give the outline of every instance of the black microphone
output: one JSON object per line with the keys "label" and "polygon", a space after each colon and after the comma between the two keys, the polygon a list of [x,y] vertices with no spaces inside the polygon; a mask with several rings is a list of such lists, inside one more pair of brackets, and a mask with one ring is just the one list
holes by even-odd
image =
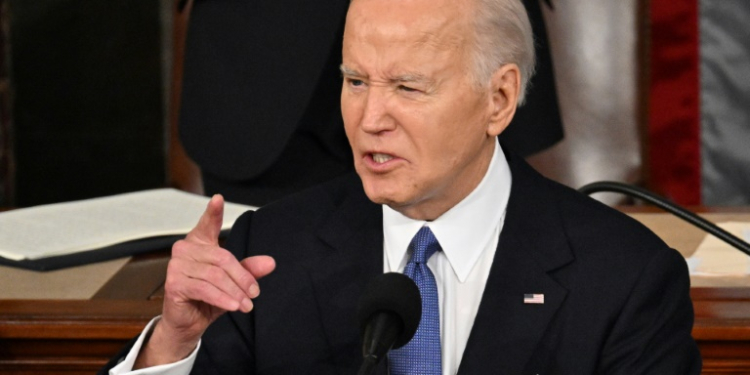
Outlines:
{"label": "black microphone", "polygon": [[418,288],[411,278],[399,273],[385,273],[375,278],[369,283],[365,292],[360,298],[358,309],[358,318],[363,339],[363,362],[357,375],[364,375],[371,374],[379,362],[391,348],[398,348],[403,346],[411,340],[416,331],[420,321],[422,308],[420,292]]}

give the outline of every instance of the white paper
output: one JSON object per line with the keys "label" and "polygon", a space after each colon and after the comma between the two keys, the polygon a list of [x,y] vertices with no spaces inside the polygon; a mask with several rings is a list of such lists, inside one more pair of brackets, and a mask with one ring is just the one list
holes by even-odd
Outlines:
{"label": "white paper", "polygon": [[[694,254],[688,259],[688,264],[692,275],[719,276],[741,276],[750,274],[750,256],[747,255],[712,235],[706,235]],[[726,222],[716,224],[741,239],[750,242],[750,223],[744,222]]]}
{"label": "white paper", "polygon": [[[155,189],[100,198],[32,207],[0,213],[0,256],[14,260],[35,259],[90,250],[133,240],[157,236],[186,234],[194,227],[205,210],[210,198],[173,189]],[[229,229],[241,214],[256,207],[226,202],[224,210],[224,219],[222,229]]]}

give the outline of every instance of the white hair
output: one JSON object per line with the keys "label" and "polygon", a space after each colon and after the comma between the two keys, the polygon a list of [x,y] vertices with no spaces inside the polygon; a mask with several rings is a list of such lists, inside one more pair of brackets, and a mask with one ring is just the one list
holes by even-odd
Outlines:
{"label": "white hair", "polygon": [[476,0],[475,14],[473,18],[475,37],[473,48],[474,78],[482,87],[486,86],[492,74],[504,64],[513,63],[519,67],[521,78],[518,105],[523,105],[528,83],[535,70],[535,58],[533,34],[526,10],[520,0]]}

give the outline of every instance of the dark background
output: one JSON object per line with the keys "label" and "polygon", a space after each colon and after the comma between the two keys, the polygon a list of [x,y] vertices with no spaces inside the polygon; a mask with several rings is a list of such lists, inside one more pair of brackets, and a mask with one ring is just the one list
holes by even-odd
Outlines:
{"label": "dark background", "polygon": [[4,41],[2,48],[6,72],[3,76],[0,139],[0,205],[21,207],[108,195],[130,191],[165,186],[165,78],[169,47],[161,36],[171,34],[163,15],[171,14],[170,1],[119,0],[115,1],[85,0],[1,0]]}

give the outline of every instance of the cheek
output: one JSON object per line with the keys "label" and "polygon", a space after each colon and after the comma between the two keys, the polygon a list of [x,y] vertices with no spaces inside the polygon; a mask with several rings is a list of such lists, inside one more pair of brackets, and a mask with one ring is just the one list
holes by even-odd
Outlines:
{"label": "cheek", "polygon": [[361,116],[361,111],[357,110],[356,102],[350,98],[344,98],[344,95],[342,95],[341,106],[342,118],[344,122],[344,126],[346,134],[350,142],[353,141],[352,137],[356,128],[359,123]]}
{"label": "cheek", "polygon": [[485,127],[481,124],[481,118],[477,118],[475,113],[457,110],[452,112],[446,112],[439,118],[432,118],[432,124],[439,124],[425,129],[427,136],[419,139],[427,153],[423,159],[431,165],[430,171],[437,173],[442,170],[451,170],[466,163],[467,150],[477,150],[486,139]]}
{"label": "cheek", "polygon": [[477,98],[472,98],[458,105],[451,111],[446,114],[446,123],[451,124],[450,129],[447,130],[456,141],[455,143],[465,144],[480,141],[486,138],[489,121],[489,115],[486,104]]}

